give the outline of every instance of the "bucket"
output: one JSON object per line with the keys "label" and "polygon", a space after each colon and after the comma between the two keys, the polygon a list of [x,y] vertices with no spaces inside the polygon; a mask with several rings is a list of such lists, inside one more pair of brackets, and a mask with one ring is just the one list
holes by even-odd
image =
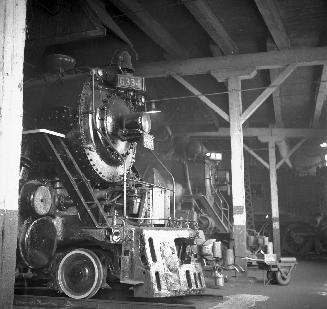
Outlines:
{"label": "bucket", "polygon": [[220,273],[217,271],[215,271],[215,285],[218,287],[223,287],[224,285],[224,276]]}

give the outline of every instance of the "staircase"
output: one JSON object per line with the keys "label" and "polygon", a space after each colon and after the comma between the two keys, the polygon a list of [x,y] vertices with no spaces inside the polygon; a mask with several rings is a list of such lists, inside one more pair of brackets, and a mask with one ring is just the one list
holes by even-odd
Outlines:
{"label": "staircase", "polygon": [[207,215],[213,219],[220,232],[224,233],[228,233],[232,231],[233,227],[231,220],[229,207],[228,203],[222,194],[211,185],[211,194],[205,194],[207,195],[199,194],[193,196],[199,208],[203,209],[207,214]]}
{"label": "staircase", "polygon": [[62,174],[64,185],[74,202],[82,222],[89,228],[100,228],[109,227],[111,224],[111,218],[108,217],[102,206],[96,198],[93,192],[93,189],[88,180],[83,173],[76,162],[64,141],[64,135],[59,133],[43,129],[37,130],[25,131],[24,134],[35,133],[38,140],[48,156],[50,160],[54,160]]}

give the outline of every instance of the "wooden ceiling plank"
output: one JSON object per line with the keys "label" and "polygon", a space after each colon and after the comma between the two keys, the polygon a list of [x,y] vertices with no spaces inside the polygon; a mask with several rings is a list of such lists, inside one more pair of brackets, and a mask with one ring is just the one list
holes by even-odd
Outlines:
{"label": "wooden ceiling plank", "polygon": [[258,70],[281,68],[290,64],[295,64],[298,66],[309,66],[326,64],[327,58],[327,47],[314,47],[310,48],[301,48],[278,51],[261,52],[259,53],[232,55],[216,57],[196,58],[182,60],[162,61],[147,63],[139,63],[136,67],[136,71],[141,75],[147,78],[167,77],[172,73],[180,75],[211,74],[209,72],[215,72],[219,73],[220,78],[228,78],[243,71],[248,72]]}
{"label": "wooden ceiling plank", "polygon": [[254,102],[252,102],[250,106],[243,112],[242,117],[242,122],[244,123],[265,101],[289,76],[296,68],[296,64],[289,64],[271,83],[257,98]]}
{"label": "wooden ceiling plank", "polygon": [[290,41],[282,21],[274,0],[254,0],[261,14],[270,33],[278,49],[286,49],[290,48]]}
{"label": "wooden ceiling plank", "polygon": [[325,104],[327,96],[327,65],[324,65],[323,68],[321,75],[320,83],[316,99],[315,109],[314,112],[312,125],[314,128],[318,128],[320,124],[320,118],[324,104]]}
{"label": "wooden ceiling plank", "polygon": [[[286,137],[290,138],[303,137],[311,138],[318,137],[325,137],[327,134],[327,129],[297,128],[276,128],[258,127],[256,128],[244,128],[243,131],[244,137],[263,137],[267,136],[274,137],[286,138]],[[230,127],[220,127],[218,131],[200,132],[176,132],[175,135],[184,135],[190,137],[206,137],[204,138],[210,137],[214,138],[223,137],[230,137]]]}
{"label": "wooden ceiling plank", "polygon": [[182,77],[177,75],[177,74],[172,73],[171,76],[181,84],[192,93],[195,95],[204,103],[210,108],[213,110],[224,119],[228,122],[229,122],[229,115],[217,106],[210,100],[206,97],[199,91],[189,83],[183,78]]}
{"label": "wooden ceiling plank", "polygon": [[123,13],[127,15],[130,20],[135,24],[157,44],[166,52],[170,55],[176,58],[188,58],[190,54],[188,50],[183,47],[178,41],[174,39],[168,31],[152,17],[150,13],[140,4],[138,0],[111,0],[112,3],[120,9]]}
{"label": "wooden ceiling plank", "polygon": [[255,152],[249,147],[245,144],[243,144],[243,148],[255,158],[264,166],[269,170],[269,163],[268,163],[263,159]]}
{"label": "wooden ceiling plank", "polygon": [[283,163],[293,155],[303,144],[307,139],[308,138],[304,138],[300,140],[286,155],[286,156],[281,159],[276,166],[276,169],[279,169]]}
{"label": "wooden ceiling plank", "polygon": [[226,31],[224,27],[218,19],[212,10],[204,0],[199,0],[195,1],[185,1],[184,4],[191,13],[199,23],[205,30],[214,42],[217,44],[224,54],[236,54],[239,52],[237,47],[235,43]]}

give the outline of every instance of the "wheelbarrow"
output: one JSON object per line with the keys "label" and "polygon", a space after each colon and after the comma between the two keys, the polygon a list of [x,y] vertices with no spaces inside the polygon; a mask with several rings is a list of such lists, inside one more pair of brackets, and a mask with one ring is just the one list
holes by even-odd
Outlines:
{"label": "wheelbarrow", "polygon": [[283,257],[277,258],[276,254],[263,254],[263,259],[257,259],[259,269],[267,270],[267,275],[268,283],[264,282],[265,285],[270,283],[272,284],[277,283],[280,285],[284,286],[289,284],[291,280],[291,272],[296,267],[297,261],[295,257]]}

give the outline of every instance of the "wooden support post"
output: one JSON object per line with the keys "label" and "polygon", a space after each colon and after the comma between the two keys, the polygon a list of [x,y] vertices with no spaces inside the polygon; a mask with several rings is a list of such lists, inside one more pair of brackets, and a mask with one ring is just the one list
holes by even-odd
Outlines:
{"label": "wooden support post", "polygon": [[241,85],[241,81],[239,77],[232,77],[228,79],[229,103],[230,131],[231,141],[231,160],[232,182],[232,190],[233,212],[234,225],[233,228],[235,244],[235,262],[236,264],[246,268],[246,261],[240,258],[246,256],[246,219],[245,198],[244,175],[243,135],[241,116],[242,112]]}
{"label": "wooden support post", "polygon": [[276,157],[276,145],[274,139],[270,139],[268,143],[269,153],[270,180],[271,200],[272,219],[273,225],[273,235],[274,253],[279,256],[281,255],[280,238],[279,212],[278,203],[278,193],[277,180]]}
{"label": "wooden support post", "polygon": [[320,124],[320,118],[327,96],[327,65],[324,65],[322,71],[321,76],[320,83],[316,99],[316,103],[313,117],[313,121],[312,125],[314,128],[318,128]]}
{"label": "wooden support post", "polygon": [[19,167],[20,163],[23,107],[23,86],[22,88],[25,35],[26,0],[4,0],[0,2],[0,172],[0,280],[0,307],[4,309],[12,308],[13,299],[16,261],[17,228],[18,216]]}

